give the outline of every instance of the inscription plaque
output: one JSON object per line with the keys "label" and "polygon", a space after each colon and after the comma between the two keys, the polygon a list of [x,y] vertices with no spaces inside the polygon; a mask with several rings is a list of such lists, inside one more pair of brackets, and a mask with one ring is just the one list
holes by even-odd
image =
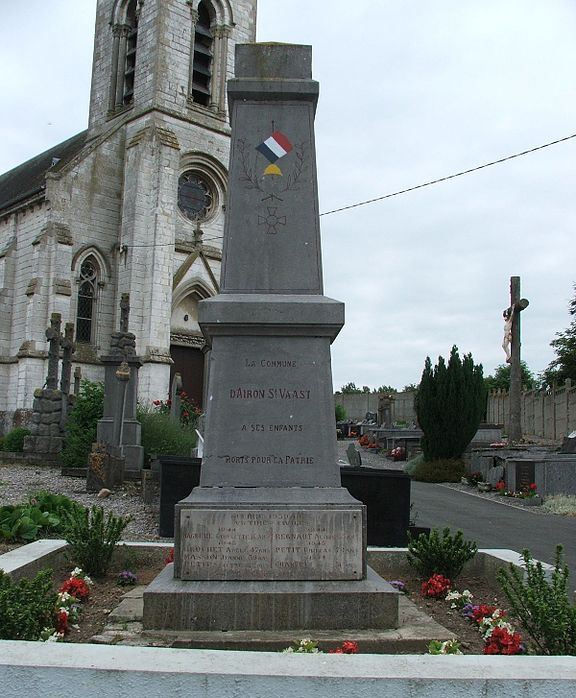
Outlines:
{"label": "inscription plaque", "polygon": [[516,461],[516,491],[526,491],[530,489],[530,485],[534,483],[535,475],[535,463],[532,461]]}
{"label": "inscription plaque", "polygon": [[240,580],[363,579],[362,528],[358,525],[361,514],[357,509],[271,509],[261,508],[239,509],[213,509],[184,510],[180,512],[180,548],[182,552],[181,580]]}

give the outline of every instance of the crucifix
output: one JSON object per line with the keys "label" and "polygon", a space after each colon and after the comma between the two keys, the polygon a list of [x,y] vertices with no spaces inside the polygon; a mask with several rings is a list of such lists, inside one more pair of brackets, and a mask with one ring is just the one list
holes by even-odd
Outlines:
{"label": "crucifix", "polygon": [[521,391],[522,387],[521,366],[521,332],[520,313],[529,306],[529,300],[520,297],[520,277],[516,276],[510,278],[510,306],[502,312],[505,321],[503,347],[506,354],[506,360],[510,365],[509,414],[508,440],[510,445],[521,440],[522,436],[521,413]]}
{"label": "crucifix", "polygon": [[129,330],[129,325],[130,303],[130,297],[128,293],[122,293],[121,298],[120,307],[121,311],[120,322],[120,331],[126,334]]}
{"label": "crucifix", "polygon": [[48,360],[48,373],[46,381],[46,387],[50,390],[56,390],[58,387],[58,373],[60,353],[61,333],[61,317],[60,313],[52,313],[50,322],[50,326],[46,331],[46,338],[49,343]]}

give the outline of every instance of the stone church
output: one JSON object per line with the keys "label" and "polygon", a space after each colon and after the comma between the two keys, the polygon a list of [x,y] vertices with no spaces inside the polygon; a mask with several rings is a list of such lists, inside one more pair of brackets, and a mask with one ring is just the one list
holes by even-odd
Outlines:
{"label": "stone church", "polygon": [[225,209],[230,132],[226,98],[226,79],[233,74],[234,44],[255,41],[256,0],[98,0],[88,129],[0,176],[0,411],[5,431],[32,405],[34,390],[44,385],[47,367],[46,329],[52,312],[61,313],[63,322],[74,322],[76,349],[73,366],[81,366],[82,376],[95,381],[104,377],[99,357],[108,351],[110,334],[119,327],[120,295],[130,293],[129,330],[137,335],[137,351],[143,362],[139,377],[139,400],[144,401],[167,398],[171,374],[181,372],[185,389],[201,404],[204,367],[204,342],[197,320],[197,302],[218,292]]}

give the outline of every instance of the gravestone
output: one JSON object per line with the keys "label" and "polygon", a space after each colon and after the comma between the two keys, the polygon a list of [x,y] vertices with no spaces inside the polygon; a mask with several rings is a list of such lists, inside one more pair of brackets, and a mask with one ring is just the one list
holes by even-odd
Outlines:
{"label": "gravestone", "polygon": [[271,44],[253,44],[236,46],[236,78],[228,82],[232,127],[232,148],[220,294],[199,304],[199,322],[211,346],[204,451],[200,483],[176,508],[174,569],[169,565],[144,593],[144,628],[171,630],[262,630],[397,627],[399,598],[392,587],[366,568],[365,508],[342,487],[336,453],[330,346],[344,323],[344,305],[323,295],[313,124],[319,86],[311,78],[311,47]]}
{"label": "gravestone", "polygon": [[356,468],[360,468],[362,465],[362,461],[360,452],[358,451],[353,443],[350,443],[346,451],[349,464]]}
{"label": "gravestone", "polygon": [[176,372],[172,380],[170,392],[170,415],[172,420],[179,423],[181,416],[181,411],[182,403],[181,394],[183,387],[182,379],[180,373]]}
{"label": "gravestone", "polygon": [[136,336],[128,331],[129,323],[129,294],[122,294],[120,306],[120,330],[111,334],[109,354],[101,357],[101,361],[105,368],[103,417],[97,423],[97,443],[107,443],[111,448],[120,448],[121,453],[113,452],[113,456],[122,456],[125,460],[124,476],[137,480],[141,473],[143,462],[143,449],[141,445],[141,427],[136,415],[138,383],[138,372],[143,363],[136,355]]}

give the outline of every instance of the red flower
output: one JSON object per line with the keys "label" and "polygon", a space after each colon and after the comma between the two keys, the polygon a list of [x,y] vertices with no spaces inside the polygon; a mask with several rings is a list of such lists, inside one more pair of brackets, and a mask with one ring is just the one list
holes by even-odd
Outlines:
{"label": "red flower", "polygon": [[496,483],[495,487],[498,491],[502,491],[506,489],[506,485],[504,481],[503,480],[500,480]]}
{"label": "red flower", "polygon": [[184,418],[188,418],[190,416],[188,411],[184,411],[182,414],[183,419]]}
{"label": "red flower", "polygon": [[56,632],[66,634],[68,631],[68,614],[64,611],[59,611],[56,617]]}
{"label": "red flower", "polygon": [[62,593],[67,592],[72,596],[79,600],[83,600],[87,599],[90,593],[89,587],[83,579],[79,577],[71,577],[62,584],[59,590]]}
{"label": "red flower", "polygon": [[451,588],[451,584],[450,580],[439,574],[435,574],[427,581],[422,584],[421,590],[421,594],[426,597],[437,598],[443,597]]}
{"label": "red flower", "polygon": [[167,565],[174,562],[174,548],[171,548],[168,552],[168,553],[164,560],[165,564],[166,565]]}
{"label": "red flower", "polygon": [[341,648],[343,653],[346,654],[354,654],[358,653],[358,645],[356,642],[352,641],[344,641],[342,644]]}
{"label": "red flower", "polygon": [[333,654],[344,654],[343,648],[339,647],[328,651],[328,653]]}
{"label": "red flower", "polygon": [[531,491],[532,489],[534,492],[537,488],[537,487],[536,483],[531,483],[529,487]]}
{"label": "red flower", "polygon": [[154,400],[152,404],[156,406],[159,406],[161,403],[161,401],[159,400]]}
{"label": "red flower", "polygon": [[506,655],[513,655],[521,653],[523,650],[521,641],[522,641],[521,635],[515,631],[511,632],[508,629],[496,626],[492,631],[491,635],[483,651],[484,654],[491,655],[497,654]]}
{"label": "red flower", "polygon": [[[490,616],[497,610],[498,606],[483,604],[473,607],[472,615],[474,622],[480,623],[484,617]],[[505,615],[503,611],[501,615]]]}

